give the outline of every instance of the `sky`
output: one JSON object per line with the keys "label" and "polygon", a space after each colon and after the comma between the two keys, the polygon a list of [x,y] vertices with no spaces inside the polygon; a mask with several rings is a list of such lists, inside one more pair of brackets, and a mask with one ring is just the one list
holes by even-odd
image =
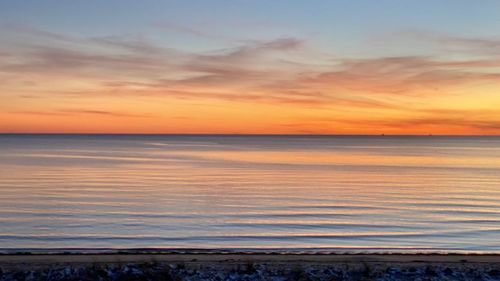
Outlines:
{"label": "sky", "polygon": [[217,0],[211,1],[101,0],[28,0],[24,1],[0,0],[0,133],[148,133],[201,134],[393,134],[500,135],[500,0],[376,0],[341,1],[337,0]]}

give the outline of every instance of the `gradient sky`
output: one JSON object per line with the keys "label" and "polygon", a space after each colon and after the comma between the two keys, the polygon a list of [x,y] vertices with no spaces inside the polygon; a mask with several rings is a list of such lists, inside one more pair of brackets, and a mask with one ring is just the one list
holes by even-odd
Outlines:
{"label": "gradient sky", "polygon": [[500,0],[421,0],[309,1],[259,0],[196,1],[125,0],[105,1],[74,0],[70,1],[36,0],[18,1],[0,1],[0,132],[77,133],[233,133],[314,134],[500,134]]}

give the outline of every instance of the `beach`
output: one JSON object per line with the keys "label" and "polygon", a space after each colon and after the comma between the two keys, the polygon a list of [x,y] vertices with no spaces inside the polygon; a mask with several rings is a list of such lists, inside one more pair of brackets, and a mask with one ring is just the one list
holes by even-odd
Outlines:
{"label": "beach", "polygon": [[271,254],[237,253],[155,253],[138,254],[103,253],[99,254],[0,254],[0,280],[150,280],[500,280],[500,255],[476,254]]}
{"label": "beach", "polygon": [[303,1],[90,0],[0,1],[0,281],[124,281],[128,280],[201,281],[286,281],[443,280],[500,281],[500,0],[479,1],[429,0],[411,1],[335,0]]}
{"label": "beach", "polygon": [[0,135],[0,281],[19,280],[334,280],[500,280],[500,172],[500,137],[394,137],[326,136],[188,136],[38,135],[34,136]]}

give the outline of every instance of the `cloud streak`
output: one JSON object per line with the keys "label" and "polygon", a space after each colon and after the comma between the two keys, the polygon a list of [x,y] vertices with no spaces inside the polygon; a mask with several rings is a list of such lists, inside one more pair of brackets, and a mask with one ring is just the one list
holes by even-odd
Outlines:
{"label": "cloud streak", "polygon": [[483,56],[500,56],[500,37],[492,37],[488,38],[482,37],[464,37],[440,32],[425,30],[406,30],[391,34],[387,36],[383,36],[383,39],[396,40],[402,40],[400,39],[408,40],[414,43],[420,43],[424,42],[429,45],[437,45],[443,48],[447,51],[453,51],[467,54],[471,54]]}
{"label": "cloud streak", "polygon": [[53,116],[59,116],[63,117],[66,116],[89,115],[93,115],[115,117],[121,117],[144,118],[149,118],[153,116],[129,113],[109,111],[100,110],[84,109],[59,109],[57,110],[35,111],[11,111],[8,113],[15,114],[30,115]]}
{"label": "cloud streak", "polygon": [[[262,104],[304,110],[317,109],[330,114],[347,114],[355,111],[362,120],[358,121],[350,115],[334,120],[348,126],[393,128],[439,126],[455,126],[488,130],[499,129],[497,120],[500,116],[492,114],[487,116],[471,115],[464,111],[457,113],[438,109],[434,112],[420,112],[412,103],[431,103],[436,97],[453,96],[458,92],[466,94],[467,89],[486,86],[500,89],[500,54],[486,50],[498,47],[497,39],[484,39],[480,40],[430,34],[423,34],[429,41],[470,49],[481,50],[483,57],[453,59],[420,55],[367,58],[339,58],[329,61],[312,61],[308,63],[293,63],[300,55],[316,56],[307,46],[307,39],[286,37],[265,41],[248,40],[235,42],[230,47],[195,53],[156,44],[141,36],[112,36],[85,38],[78,38],[22,26],[14,29],[18,33],[24,33],[39,39],[35,45],[32,41],[15,42],[22,48],[16,49],[0,47],[0,80],[12,81],[0,87],[0,92],[4,95],[8,92],[17,97],[39,97],[43,95],[69,100],[77,98],[94,99],[146,98],[203,101],[209,100],[250,105]],[[151,116],[126,110],[113,110],[75,107],[55,110],[9,110],[15,114],[65,116],[88,115],[98,116],[143,118]],[[368,117],[376,111],[386,115],[413,113],[413,118],[382,120]],[[21,83],[27,75],[34,83]],[[465,119],[459,114],[468,114]]]}
{"label": "cloud streak", "polygon": [[442,61],[425,57],[389,57],[387,58],[342,60],[335,71],[322,72],[304,77],[300,82],[310,87],[331,86],[337,88],[374,93],[404,95],[419,95],[439,92],[448,87],[478,82],[484,82],[499,83],[500,73],[478,71],[477,68],[488,67],[500,67],[500,61]]}

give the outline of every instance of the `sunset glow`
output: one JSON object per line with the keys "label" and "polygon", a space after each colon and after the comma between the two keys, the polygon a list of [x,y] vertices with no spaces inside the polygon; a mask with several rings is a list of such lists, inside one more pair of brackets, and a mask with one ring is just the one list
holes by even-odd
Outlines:
{"label": "sunset glow", "polygon": [[305,1],[177,1],[126,1],[108,1],[98,4],[85,1],[8,1],[0,4],[0,133],[159,133],[256,134],[500,134],[500,1],[486,0],[479,5],[472,1],[369,1]]}

